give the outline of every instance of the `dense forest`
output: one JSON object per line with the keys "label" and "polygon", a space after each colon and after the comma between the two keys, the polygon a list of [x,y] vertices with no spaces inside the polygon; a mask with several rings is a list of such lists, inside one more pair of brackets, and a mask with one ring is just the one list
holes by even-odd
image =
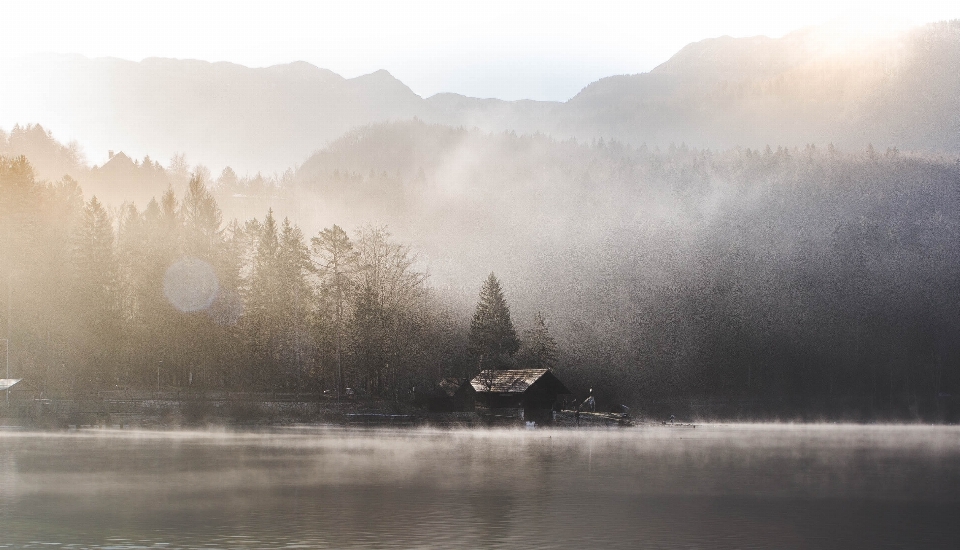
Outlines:
{"label": "dense forest", "polygon": [[[369,206],[405,230],[431,258],[449,258],[434,271],[438,280],[475,281],[490,267],[507,283],[521,321],[543,310],[563,351],[561,364],[582,391],[594,386],[608,400],[637,404],[692,398],[753,402],[769,416],[784,410],[930,415],[953,402],[959,381],[954,333],[958,330],[958,203],[960,168],[956,159],[886,150],[841,151],[831,145],[714,151],[675,146],[662,150],[599,140],[589,143],[401,123],[356,130],[305,162],[296,174],[298,185],[332,201],[346,195],[345,204],[377,203]],[[343,186],[345,170],[359,176]],[[459,298],[464,309],[472,296]]]}
{"label": "dense forest", "polygon": [[5,292],[5,327],[9,322],[12,371],[51,397],[105,389],[162,387],[317,392],[325,390],[393,397],[418,385],[426,387],[457,359],[466,337],[428,290],[408,248],[393,241],[385,228],[366,226],[352,237],[335,225],[308,239],[290,220],[277,220],[269,210],[263,218],[224,224],[218,206],[199,176],[191,179],[184,197],[170,191],[141,210],[129,203],[112,215],[96,197],[85,199],[73,178],[37,183],[28,160],[23,156],[0,160],[0,217],[3,234],[2,261]]}
{"label": "dense forest", "polygon": [[[686,401],[736,403],[718,413],[759,417],[953,418],[960,389],[960,164],[954,159],[886,150],[841,151],[829,146],[712,151],[673,146],[664,150],[605,142],[558,141],[541,135],[496,134],[405,121],[351,131],[283,178],[239,177],[225,169],[218,179],[195,167],[178,194],[172,188],[141,209],[129,203],[111,208],[83,195],[73,177],[39,181],[24,158],[6,156],[0,181],[4,275],[11,290],[12,359],[17,375],[32,376],[53,393],[111,386],[155,387],[159,368],[162,386],[345,391],[346,386],[372,396],[407,399],[414,387],[429,388],[441,377],[472,375],[479,365],[470,327],[482,280],[495,271],[517,322],[519,346],[501,358],[503,366],[525,364],[524,344],[548,333],[557,341],[549,362],[578,396],[592,388],[601,403],[624,403],[653,413]],[[240,195],[263,207],[257,219],[224,222],[217,199]],[[180,288],[169,279],[178,273],[193,284]],[[173,178],[174,164],[150,167]]]}

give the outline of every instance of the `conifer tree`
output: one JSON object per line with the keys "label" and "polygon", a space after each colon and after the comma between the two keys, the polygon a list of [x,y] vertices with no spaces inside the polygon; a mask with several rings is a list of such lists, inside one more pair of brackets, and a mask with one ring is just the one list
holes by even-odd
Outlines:
{"label": "conifer tree", "polygon": [[286,385],[293,385],[299,392],[302,388],[314,354],[314,339],[309,328],[309,321],[315,302],[312,288],[308,282],[307,275],[314,270],[301,230],[285,217],[279,232],[279,246],[276,260],[281,289],[280,310],[283,316],[278,319],[281,329],[280,340],[281,346],[280,355]]}
{"label": "conifer tree", "polygon": [[301,230],[285,219],[279,227],[270,209],[262,223],[255,220],[248,222],[246,230],[250,235],[253,250],[251,270],[246,286],[246,301],[245,328],[259,367],[255,377],[261,386],[276,386],[295,384],[298,389],[303,380],[306,364],[312,354],[312,341],[306,329],[308,322],[307,316],[312,308],[313,295],[306,278],[312,267]]}
{"label": "conifer tree", "polygon": [[212,260],[213,251],[217,249],[221,238],[222,213],[214,197],[206,187],[204,179],[199,175],[194,175],[189,182],[187,191],[180,205],[180,216],[184,222],[185,236],[185,246],[188,252],[208,261]]}
{"label": "conifer tree", "polygon": [[277,224],[271,208],[262,222],[255,219],[247,222],[245,230],[250,241],[251,251],[250,268],[244,284],[246,309],[243,319],[244,328],[257,367],[252,373],[251,382],[262,387],[266,387],[275,380],[275,376],[278,370],[278,359],[274,353],[279,342],[277,323],[279,317],[283,315],[278,303],[281,295],[280,279],[276,263],[276,258],[280,247]]}
{"label": "conifer tree", "polygon": [[327,306],[331,309],[333,332],[332,336],[335,355],[337,396],[338,400],[343,389],[343,345],[345,321],[347,314],[347,307],[353,286],[352,278],[357,270],[358,255],[346,232],[336,224],[323,230],[311,240],[314,262],[321,279],[321,293],[322,305]]}
{"label": "conifer tree", "polygon": [[73,239],[71,265],[73,277],[71,286],[73,293],[71,305],[77,320],[77,341],[78,359],[82,367],[83,386],[93,387],[117,383],[117,374],[114,353],[120,334],[117,297],[117,280],[118,268],[112,219],[101,203],[94,197],[85,203]]}
{"label": "conifer tree", "polygon": [[511,320],[509,309],[499,282],[492,272],[483,284],[475,313],[472,320],[470,338],[471,350],[476,357],[479,370],[490,369],[505,369],[511,367],[513,355],[518,351],[520,344]]}

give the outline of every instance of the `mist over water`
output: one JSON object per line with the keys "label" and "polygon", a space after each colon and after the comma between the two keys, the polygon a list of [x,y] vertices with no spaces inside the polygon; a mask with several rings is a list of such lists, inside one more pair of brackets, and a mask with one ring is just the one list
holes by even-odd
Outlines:
{"label": "mist over water", "polygon": [[[0,400],[0,548],[78,547],[83,548],[957,548],[960,529],[960,403],[960,70],[960,20],[862,40],[837,30],[805,29],[777,38],[714,38],[692,43],[649,73],[604,77],[565,102],[480,99],[446,93],[422,98],[384,69],[351,79],[301,61],[257,69],[227,63],[155,58],[140,62],[53,55],[0,62],[0,304],[0,342],[14,390]],[[523,397],[493,390],[491,369],[525,369]],[[472,427],[476,429],[357,429],[355,422]],[[855,424],[685,424],[713,421],[849,421]],[[262,432],[202,426],[263,426]],[[571,429],[542,429],[551,419]]]}
{"label": "mist over water", "polygon": [[604,431],[498,430],[463,431],[300,428],[263,433],[81,431],[68,434],[1,434],[0,439],[0,514],[7,547],[39,547],[45,543],[72,543],[85,547],[340,548],[693,548],[949,548],[959,532],[954,520],[960,508],[960,432],[956,427],[878,426],[705,425]]}

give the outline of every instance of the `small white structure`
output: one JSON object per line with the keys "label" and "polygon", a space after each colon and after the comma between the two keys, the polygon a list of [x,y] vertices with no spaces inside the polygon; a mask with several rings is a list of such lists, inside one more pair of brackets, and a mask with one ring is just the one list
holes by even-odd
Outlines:
{"label": "small white structure", "polygon": [[0,391],[7,390],[11,388],[23,379],[0,379]]}

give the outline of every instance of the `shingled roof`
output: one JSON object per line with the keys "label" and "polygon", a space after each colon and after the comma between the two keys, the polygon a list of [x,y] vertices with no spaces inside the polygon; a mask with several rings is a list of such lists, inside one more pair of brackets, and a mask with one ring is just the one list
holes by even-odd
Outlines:
{"label": "shingled roof", "polygon": [[[521,369],[519,370],[484,370],[471,381],[471,386],[479,393],[487,392],[498,393],[522,393],[544,376],[550,373],[549,369]],[[561,393],[570,393],[560,383]],[[552,373],[550,377],[556,380]]]}

